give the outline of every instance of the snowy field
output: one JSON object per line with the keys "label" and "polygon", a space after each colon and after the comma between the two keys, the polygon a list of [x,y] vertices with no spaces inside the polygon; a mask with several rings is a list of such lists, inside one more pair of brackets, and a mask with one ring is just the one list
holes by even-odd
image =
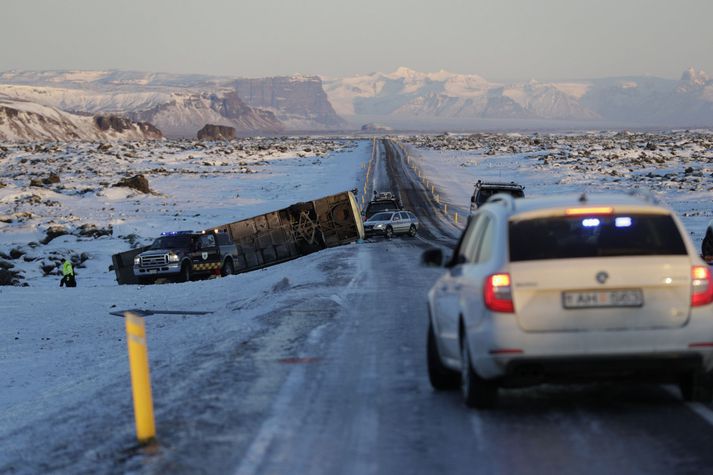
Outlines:
{"label": "snowy field", "polygon": [[713,132],[677,132],[639,133],[522,134],[516,133],[500,134],[450,135],[399,137],[407,146],[410,158],[435,187],[443,202],[449,203],[452,209],[467,211],[476,180],[515,182],[525,186],[526,196],[590,192],[633,192],[652,195],[677,212],[699,247],[707,225],[713,217]]}
{"label": "snowy field", "polygon": [[[359,187],[360,171],[368,156],[369,142],[304,138],[300,139],[246,139],[227,144],[180,141],[100,144],[92,143],[44,144],[21,146],[0,145],[0,260],[11,266],[17,283],[34,286],[58,286],[59,265],[63,258],[70,257],[81,264],[77,270],[79,285],[111,285],[115,275],[108,270],[113,253],[148,244],[162,232],[206,228],[268,212],[295,203]],[[139,173],[148,179],[151,192],[146,194],[127,187],[114,187],[120,180]],[[61,235],[44,244],[49,231]]]}
{"label": "snowy field", "polygon": [[[109,312],[131,308],[212,312],[206,316],[153,316],[146,319],[154,381],[181,379],[181,368],[208,371],[221,361],[206,357],[205,369],[194,361],[203,348],[248,337],[263,325],[252,318],[319,295],[319,289],[338,283],[334,269],[327,274],[337,256],[346,267],[352,257],[342,247],[257,272],[191,283],[148,286],[119,286],[109,269],[111,254],[150,242],[160,231],[202,228],[267,212],[287,205],[363,186],[364,167],[371,155],[370,141],[302,139],[248,139],[228,144],[181,142],[105,145],[83,143],[22,146],[4,145],[0,151],[0,215],[4,216],[0,228],[0,261],[13,266],[21,278],[16,286],[0,286],[0,371],[4,381],[0,401],[0,473],[35,473],[50,470],[90,473],[101,458],[114,457],[133,444],[124,321]],[[55,264],[63,257],[83,255],[87,259],[78,267],[78,288],[60,288]],[[124,187],[113,187],[121,178],[140,173],[148,178],[152,192],[146,194]],[[35,447],[36,440],[69,440],[68,453],[46,453],[57,446]],[[162,400],[186,396],[180,388],[158,388],[157,411]],[[82,442],[92,447],[74,469],[67,467]],[[50,226],[61,226],[69,233],[40,244]],[[30,187],[29,180],[45,178],[52,172],[60,177],[59,183]],[[81,229],[112,230],[108,234],[95,237],[81,235]],[[35,466],[36,461],[53,460],[53,467]],[[107,434],[107,423],[116,416],[116,426]]]}

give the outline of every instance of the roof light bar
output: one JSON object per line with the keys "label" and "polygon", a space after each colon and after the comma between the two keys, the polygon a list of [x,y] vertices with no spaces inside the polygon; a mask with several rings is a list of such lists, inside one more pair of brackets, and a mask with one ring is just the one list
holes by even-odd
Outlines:
{"label": "roof light bar", "polygon": [[565,215],[570,216],[592,215],[603,214],[612,214],[615,210],[611,207],[587,207],[583,208],[570,208],[565,210]]}

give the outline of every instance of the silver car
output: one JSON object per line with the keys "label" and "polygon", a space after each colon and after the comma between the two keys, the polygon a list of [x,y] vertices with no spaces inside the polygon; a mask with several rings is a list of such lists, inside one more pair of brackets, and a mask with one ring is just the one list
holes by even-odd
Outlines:
{"label": "silver car", "polygon": [[412,212],[406,211],[388,211],[377,213],[373,215],[364,222],[364,228],[366,236],[373,235],[383,235],[389,238],[396,234],[407,234],[413,237],[417,234],[419,223],[418,219]]}

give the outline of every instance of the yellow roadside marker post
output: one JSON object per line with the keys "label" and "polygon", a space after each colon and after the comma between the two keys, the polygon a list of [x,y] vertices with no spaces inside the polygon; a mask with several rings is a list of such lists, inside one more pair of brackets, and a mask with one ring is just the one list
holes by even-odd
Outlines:
{"label": "yellow roadside marker post", "polygon": [[456,211],[454,215],[454,220],[455,224],[458,224],[458,214]]}
{"label": "yellow roadside marker post", "polygon": [[444,212],[447,216],[447,203],[444,203]]}
{"label": "yellow roadside marker post", "polygon": [[147,444],[155,439],[155,423],[154,419],[150,377],[148,355],[145,332],[145,323],[143,318],[131,312],[125,312],[125,319],[131,378],[137,440],[142,444]]}

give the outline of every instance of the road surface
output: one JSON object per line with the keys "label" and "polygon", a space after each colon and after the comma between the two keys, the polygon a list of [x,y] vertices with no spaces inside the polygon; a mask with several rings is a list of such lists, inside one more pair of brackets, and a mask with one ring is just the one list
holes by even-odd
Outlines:
{"label": "road surface", "polygon": [[[434,210],[427,192],[405,164],[399,145],[380,140],[368,190],[399,192],[405,205],[419,216],[424,226],[417,238],[369,239],[366,243],[339,247],[324,266],[330,281],[308,290],[276,285],[273,291],[295,294],[288,304],[260,317],[254,331],[237,339],[232,334],[193,355],[189,367],[177,367],[172,390],[157,402],[159,445],[148,449],[131,448],[107,458],[98,457],[94,451],[38,446],[34,466],[39,471],[76,472],[72,467],[93,467],[92,473],[353,474],[540,474],[563,473],[594,474],[713,474],[713,413],[708,406],[684,403],[675,389],[654,385],[593,384],[503,391],[498,409],[487,411],[467,410],[458,392],[434,392],[425,373],[426,293],[441,271],[419,266],[420,253],[429,246],[453,246],[459,230]],[[63,453],[64,464],[51,460],[56,453]]]}

